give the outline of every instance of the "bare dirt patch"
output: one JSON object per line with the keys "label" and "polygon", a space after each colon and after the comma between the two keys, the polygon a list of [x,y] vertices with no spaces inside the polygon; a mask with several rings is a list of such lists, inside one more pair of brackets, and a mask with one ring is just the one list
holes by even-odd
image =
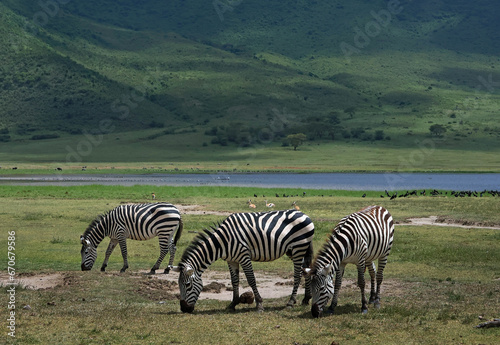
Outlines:
{"label": "bare dirt patch", "polygon": [[481,223],[468,221],[456,222],[453,220],[446,217],[438,216],[430,216],[423,218],[409,218],[406,220],[410,223],[404,223],[404,225],[411,225],[418,226],[427,225],[438,226],[451,227],[470,228],[493,229],[500,230],[500,227],[496,226],[489,226]]}
{"label": "bare dirt patch", "polygon": [[146,297],[151,300],[157,301],[168,300],[174,300],[178,299],[179,295],[179,290],[177,282],[173,281],[156,279],[152,276],[147,276],[147,278],[139,282],[138,287],[135,291],[139,294]]}
{"label": "bare dirt patch", "polygon": [[181,213],[182,214],[204,215],[213,215],[224,216],[228,216],[232,213],[229,212],[206,210],[200,205],[175,205]]}
{"label": "bare dirt patch", "polygon": [[[52,273],[50,274],[22,274],[16,275],[14,282],[17,283],[27,289],[37,290],[42,289],[50,289],[63,284],[64,280],[63,274],[59,273]],[[9,280],[10,276],[5,273],[0,273],[1,285],[5,286],[9,283],[13,282]]]}
{"label": "bare dirt patch", "polygon": [[[153,301],[162,301],[175,300],[179,298],[178,276],[176,273],[147,275],[148,271],[132,272],[131,277],[139,280],[135,291]],[[79,276],[72,272],[62,272],[58,273],[40,274],[31,273],[18,275],[15,281],[22,284],[25,288],[36,290],[49,289],[59,286],[67,286],[78,285]],[[213,271],[207,270],[202,276],[204,288],[200,295],[200,299],[213,299],[223,301],[231,301],[233,295],[229,271]],[[263,299],[290,297],[293,286],[293,277],[282,277],[277,275],[255,272],[257,287]],[[386,279],[382,286],[383,294],[389,296],[403,296],[407,290],[411,288],[408,283],[404,283],[397,280]],[[358,294],[359,290],[355,279],[343,279],[341,294],[353,291]],[[244,275],[240,273],[240,294],[251,291]],[[9,276],[5,273],[0,273],[1,284],[5,286],[9,281]],[[304,295],[304,279],[297,293]],[[369,279],[367,276],[367,288],[369,291]]]}

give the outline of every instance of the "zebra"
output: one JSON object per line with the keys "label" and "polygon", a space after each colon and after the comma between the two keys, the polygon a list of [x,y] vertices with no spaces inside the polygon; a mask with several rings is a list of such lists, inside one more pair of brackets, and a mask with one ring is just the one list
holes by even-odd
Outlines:
{"label": "zebra", "polygon": [[[358,275],[358,285],[361,291],[362,305],[362,314],[367,313],[367,303],[364,291],[365,287],[364,271],[367,266],[371,279],[371,290],[369,303],[374,303],[376,308],[380,308],[380,288],[383,278],[383,272],[393,243],[394,229],[394,224],[391,214],[384,208],[380,206],[369,206],[342,219],[333,230],[328,240],[314,259],[312,266],[304,269],[305,275],[311,277],[312,306],[311,310],[313,317],[319,317],[322,313],[324,307],[333,294],[333,299],[328,311],[333,312],[336,306],[346,264],[352,263],[357,265]],[[378,260],[378,267],[375,271],[374,260]],[[335,276],[335,284],[333,284],[333,276]],[[375,289],[375,277],[377,285]]]}
{"label": "zebra", "polygon": [[[232,300],[227,308],[233,311],[240,301],[239,294],[239,266],[243,268],[247,281],[254,292],[257,311],[263,311],[263,300],[258,291],[251,261],[266,262],[276,260],[285,254],[293,260],[294,270],[294,282],[292,294],[287,304],[291,308],[296,302],[297,291],[302,277],[302,268],[309,267],[312,260],[313,251],[312,242],[314,231],[314,224],[308,216],[295,210],[245,213],[235,213],[227,217],[222,223],[205,230],[198,235],[184,252],[180,262],[173,270],[179,272],[180,304],[182,312],[192,313],[203,286],[201,275],[209,266],[213,262],[220,258],[227,261],[230,273],[233,290]],[[311,298],[310,287],[310,279],[306,278],[305,296],[302,302],[306,306]]]}
{"label": "zebra", "polygon": [[[170,252],[169,266],[163,272],[168,274],[173,263],[176,250],[176,244],[182,234],[183,224],[180,213],[176,207],[168,203],[154,203],[150,204],[139,204],[121,205],[93,220],[79,240],[82,244],[81,253],[81,271],[91,270],[97,256],[97,246],[107,235],[110,240],[101,269],[104,273],[110,256],[117,244],[119,244],[124,262],[120,272],[124,272],[128,268],[126,239],[145,240],[158,236],[160,248],[160,255],[157,261],[148,273],[153,274],[159,267],[166,254]],[[175,239],[173,233],[177,230]]]}

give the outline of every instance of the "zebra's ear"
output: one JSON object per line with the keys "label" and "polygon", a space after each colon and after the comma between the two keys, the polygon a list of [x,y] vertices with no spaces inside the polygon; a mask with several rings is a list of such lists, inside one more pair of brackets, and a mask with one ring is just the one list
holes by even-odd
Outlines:
{"label": "zebra's ear", "polygon": [[194,272],[194,269],[188,266],[184,268],[184,272],[187,276],[191,276]]}
{"label": "zebra's ear", "polygon": [[82,244],[88,246],[90,245],[90,241],[89,240],[84,238],[82,234],[80,239],[81,243]]}
{"label": "zebra's ear", "polygon": [[329,275],[332,270],[332,268],[333,268],[331,264],[328,264],[328,265],[322,268],[321,270],[321,274],[326,276]]}

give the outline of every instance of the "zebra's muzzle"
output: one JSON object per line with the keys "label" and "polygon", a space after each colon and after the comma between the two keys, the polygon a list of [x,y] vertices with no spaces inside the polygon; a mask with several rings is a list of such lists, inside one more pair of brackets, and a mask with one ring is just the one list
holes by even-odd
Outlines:
{"label": "zebra's muzzle", "polygon": [[81,270],[83,271],[87,271],[91,270],[92,267],[88,267],[83,264],[81,264]]}
{"label": "zebra's muzzle", "polygon": [[317,318],[321,316],[323,310],[317,305],[319,304],[313,304],[311,308],[312,316],[315,318]]}
{"label": "zebra's muzzle", "polygon": [[180,303],[181,311],[185,313],[192,313],[194,310],[194,305],[189,305],[185,300],[181,300]]}

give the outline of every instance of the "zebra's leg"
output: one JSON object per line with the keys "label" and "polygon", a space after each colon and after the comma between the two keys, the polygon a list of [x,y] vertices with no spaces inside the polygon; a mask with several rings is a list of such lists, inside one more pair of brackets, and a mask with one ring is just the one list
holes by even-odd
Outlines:
{"label": "zebra's leg", "polygon": [[173,242],[173,238],[170,242],[169,251],[170,256],[168,266],[165,268],[164,273],[164,274],[168,274],[170,270],[173,266],[175,255],[177,249],[175,244]]}
{"label": "zebra's leg", "polygon": [[[312,297],[311,288],[311,276],[306,274],[305,279],[305,293],[304,298],[302,302],[302,305],[308,305],[309,301]],[[313,257],[313,248],[312,243],[311,243],[303,258],[302,268],[310,268]]]}
{"label": "zebra's leg", "polygon": [[291,297],[287,304],[287,307],[291,307],[296,304],[296,301],[297,293],[300,283],[302,275],[302,258],[295,258],[293,259],[294,269],[294,283]]}
{"label": "zebra's leg", "polygon": [[358,287],[360,288],[361,294],[362,307],[361,310],[364,315],[368,312],[366,296],[365,295],[365,279],[364,275],[366,267],[365,262],[364,260],[360,260],[360,261],[357,266],[358,272]]}
{"label": "zebra's leg", "polygon": [[380,308],[380,289],[383,279],[383,272],[387,262],[387,256],[378,259],[378,266],[376,276],[377,284],[376,293],[374,301],[374,304],[376,308]]}
{"label": "zebra's leg", "polygon": [[375,303],[376,297],[376,290],[375,283],[376,275],[375,266],[374,262],[367,262],[366,264],[370,275],[371,281],[371,285],[369,303],[372,304],[370,303]]}
{"label": "zebra's leg", "polygon": [[118,239],[118,241],[122,255],[124,264],[120,271],[122,273],[124,273],[129,266],[128,265],[127,255],[126,238],[124,235],[121,235]]}
{"label": "zebra's leg", "polygon": [[341,264],[338,269],[336,273],[334,289],[334,293],[331,304],[328,309],[328,312],[333,313],[336,307],[338,302],[338,298],[340,290],[342,283],[345,267],[346,266]]}
{"label": "zebra's leg", "polygon": [[228,307],[227,308],[227,309],[235,311],[235,306],[239,304],[240,303],[239,294],[239,264],[236,262],[228,262],[228,265],[231,277],[231,281],[233,289],[233,297],[232,301]]}
{"label": "zebra's leg", "polygon": [[116,239],[111,239],[106,251],[105,256],[105,258],[101,267],[101,272],[105,272],[105,267],[106,269],[107,265],[109,258],[117,244],[118,244],[118,240]]}
{"label": "zebra's leg", "polygon": [[263,304],[263,300],[258,291],[257,287],[254,273],[251,261],[249,257],[247,257],[241,262],[240,263],[242,267],[246,277],[248,283],[252,289],[253,293],[254,293],[256,305],[256,309],[261,313],[264,309]]}
{"label": "zebra's leg", "polygon": [[304,298],[302,302],[302,305],[308,305],[309,302],[312,297],[311,290],[311,276],[309,275],[308,274],[305,278],[305,294]]}
{"label": "zebra's leg", "polygon": [[169,250],[169,243],[170,241],[168,236],[165,240],[165,238],[161,237],[159,237],[160,255],[157,261],[151,269],[149,273],[150,274],[155,274],[155,272],[160,266],[164,258],[168,252]]}

